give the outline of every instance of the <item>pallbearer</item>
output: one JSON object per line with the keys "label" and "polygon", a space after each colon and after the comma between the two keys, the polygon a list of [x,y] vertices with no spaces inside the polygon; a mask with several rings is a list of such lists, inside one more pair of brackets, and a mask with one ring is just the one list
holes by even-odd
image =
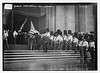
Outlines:
{"label": "pallbearer", "polygon": [[41,48],[42,42],[43,42],[40,34],[39,33],[36,37],[36,48],[37,50],[41,50]]}
{"label": "pallbearer", "polygon": [[33,50],[33,42],[35,37],[33,32],[29,32],[28,35],[29,36],[28,39],[28,45],[31,50]]}
{"label": "pallbearer", "polygon": [[18,34],[16,31],[16,29],[13,33],[14,39],[14,44],[16,44],[16,38]]}
{"label": "pallbearer", "polygon": [[36,45],[36,41],[34,40],[35,38],[35,34],[34,36],[35,33],[40,34],[35,28],[32,21],[31,22],[31,27],[29,33],[28,31],[29,37],[29,48],[33,50],[34,48],[34,44],[33,46],[34,42]]}

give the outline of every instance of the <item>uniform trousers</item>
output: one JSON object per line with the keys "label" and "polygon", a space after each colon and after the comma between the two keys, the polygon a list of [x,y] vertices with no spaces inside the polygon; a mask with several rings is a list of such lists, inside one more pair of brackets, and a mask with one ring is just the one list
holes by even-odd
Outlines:
{"label": "uniform trousers", "polygon": [[33,39],[31,38],[29,38],[28,42],[29,40],[29,47],[32,51],[33,47]]}
{"label": "uniform trousers", "polygon": [[63,45],[62,49],[65,50],[69,49],[68,48],[68,46],[66,45],[68,45],[66,41],[63,41]]}
{"label": "uniform trousers", "polygon": [[69,40],[68,43],[68,50],[72,50],[72,44]]}
{"label": "uniform trousers", "polygon": [[80,46],[79,47],[80,56],[83,57],[83,48],[84,47]]}
{"label": "uniform trousers", "polygon": [[75,52],[76,54],[77,52],[77,44],[73,42],[73,49]]}
{"label": "uniform trousers", "polygon": [[91,60],[93,61],[95,54],[94,47],[89,47],[89,51],[91,56]]}
{"label": "uniform trousers", "polygon": [[63,42],[61,42],[57,44],[58,46],[57,45],[58,50],[62,50]]}
{"label": "uniform trousers", "polygon": [[86,55],[87,51],[86,52],[87,47],[85,46],[83,46],[83,55],[84,61],[86,61],[87,53]]}
{"label": "uniform trousers", "polygon": [[48,52],[47,51],[49,47],[49,43],[45,41],[43,43],[43,48],[44,52]]}

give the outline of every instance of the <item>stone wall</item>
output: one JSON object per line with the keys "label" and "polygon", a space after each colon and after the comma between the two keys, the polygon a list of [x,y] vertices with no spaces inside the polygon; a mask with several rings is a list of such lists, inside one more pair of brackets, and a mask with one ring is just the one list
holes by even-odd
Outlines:
{"label": "stone wall", "polygon": [[72,5],[67,5],[65,6],[56,6],[45,8],[46,14],[45,12],[46,16],[46,27],[47,27],[51,30],[56,31],[57,29],[61,29],[62,31],[66,29],[67,30],[72,30],[72,32],[78,31],[76,32],[80,31],[78,32],[87,32],[94,31],[94,21],[93,10],[93,6],[91,5],[82,5],[78,6]]}

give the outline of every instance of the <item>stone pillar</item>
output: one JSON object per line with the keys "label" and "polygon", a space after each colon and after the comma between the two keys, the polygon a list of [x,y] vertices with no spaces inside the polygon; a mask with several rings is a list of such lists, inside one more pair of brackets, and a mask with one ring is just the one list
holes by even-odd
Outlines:
{"label": "stone pillar", "polygon": [[64,14],[65,18],[64,16],[65,19],[63,20],[65,20],[64,23],[64,29],[67,30],[68,30],[68,6],[65,6],[64,11],[65,16]]}
{"label": "stone pillar", "polygon": [[49,28],[50,31],[54,31],[55,29],[55,7],[54,6],[52,7],[47,7],[46,10],[46,28]]}
{"label": "stone pillar", "polygon": [[75,32],[75,6],[68,6],[68,11],[67,24],[67,28],[68,30],[72,30],[72,32]]}
{"label": "stone pillar", "polygon": [[94,33],[97,34],[97,27],[98,29],[97,24],[97,4],[94,4],[93,7],[93,12],[94,24],[93,28],[94,26]]}
{"label": "stone pillar", "polygon": [[85,20],[86,28],[86,32],[94,31],[94,25],[93,12],[93,6],[91,5],[86,5],[85,8]]}
{"label": "stone pillar", "polygon": [[54,31],[54,7],[50,7],[49,10],[49,27],[50,31]]}
{"label": "stone pillar", "polygon": [[56,32],[56,6],[54,6],[54,32]]}
{"label": "stone pillar", "polygon": [[75,31],[78,32],[80,27],[79,26],[79,6],[75,6]]}
{"label": "stone pillar", "polygon": [[49,30],[54,31],[54,29],[55,21],[54,23],[55,19],[54,9],[54,5],[52,8],[51,6],[51,12],[50,10],[51,14],[51,25],[50,23],[51,29]]}
{"label": "stone pillar", "polygon": [[85,18],[85,6],[84,5],[80,5],[79,8],[79,29],[80,27],[79,31],[81,32],[85,32],[86,31]]}
{"label": "stone pillar", "polygon": [[46,7],[46,28],[49,28],[49,9],[50,8]]}
{"label": "stone pillar", "polygon": [[64,28],[64,21],[63,10],[63,6],[56,6],[56,29],[57,27],[56,31],[58,29],[63,30]]}

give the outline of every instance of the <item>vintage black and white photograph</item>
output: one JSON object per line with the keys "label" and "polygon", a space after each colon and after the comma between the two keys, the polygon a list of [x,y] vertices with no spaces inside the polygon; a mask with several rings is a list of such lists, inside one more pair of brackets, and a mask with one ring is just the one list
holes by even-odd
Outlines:
{"label": "vintage black and white photograph", "polygon": [[98,70],[97,57],[98,57],[97,52],[98,48],[97,47],[97,10],[98,6],[97,5],[98,3],[93,2],[83,3],[79,2],[81,3],[2,3],[2,49],[3,59],[2,57],[3,63],[3,71],[96,71]]}

